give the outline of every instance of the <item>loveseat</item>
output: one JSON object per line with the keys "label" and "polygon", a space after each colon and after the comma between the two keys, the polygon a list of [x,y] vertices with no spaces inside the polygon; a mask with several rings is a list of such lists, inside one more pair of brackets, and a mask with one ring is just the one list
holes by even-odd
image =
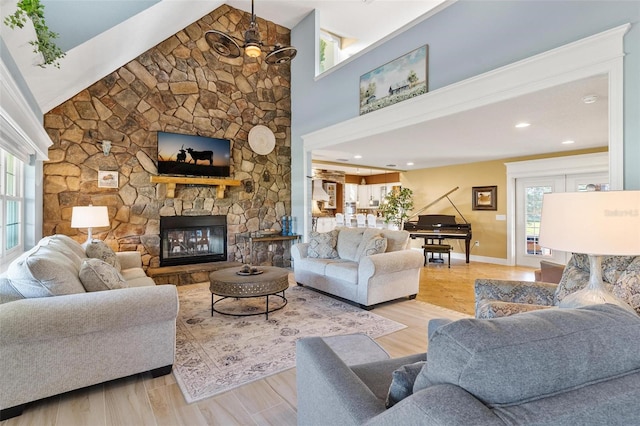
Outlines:
{"label": "loveseat", "polygon": [[429,340],[427,353],[348,367],[321,338],[302,338],[297,343],[296,364],[298,425],[309,425],[488,425],[637,425],[640,415],[640,353],[636,346],[640,339],[640,317],[618,306],[606,304],[574,309],[548,309],[488,320],[464,319],[453,322],[439,320]]}
{"label": "loveseat", "polygon": [[[574,253],[562,272],[559,283],[540,281],[532,282],[511,280],[483,279],[475,279],[475,317],[485,319],[515,314],[533,310],[550,308],[558,305],[567,295],[584,288],[589,281],[590,269],[588,255]],[[640,315],[640,256],[604,256],[602,263],[602,275],[604,283],[608,290],[617,297],[628,304]]]}
{"label": "loveseat", "polygon": [[422,253],[408,249],[409,232],[371,228],[359,228],[339,227],[329,232],[323,233],[311,232],[309,242],[292,245],[291,251],[296,283],[357,303],[367,310],[380,303],[404,297],[414,298],[419,289],[420,273],[422,266]]}
{"label": "loveseat", "polygon": [[[101,242],[91,243],[86,250],[71,238],[61,234],[43,238],[33,249],[24,253],[10,265],[7,272],[0,277],[0,415],[3,419],[21,414],[26,403],[72,390],[147,371],[156,376],[170,373],[174,359],[178,300],[175,285],[155,285],[142,268],[140,252],[113,253]],[[89,258],[86,253],[91,252],[99,257]]]}

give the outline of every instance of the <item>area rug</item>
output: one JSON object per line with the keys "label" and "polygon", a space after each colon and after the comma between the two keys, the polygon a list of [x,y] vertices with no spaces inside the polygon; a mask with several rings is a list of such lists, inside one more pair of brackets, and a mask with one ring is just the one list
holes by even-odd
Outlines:
{"label": "area rug", "polygon": [[[246,317],[226,316],[216,313],[211,317],[211,294],[206,286],[196,286],[186,290],[180,289],[180,310],[177,323],[176,359],[173,372],[187,402],[192,403],[285,370],[295,366],[295,342],[302,337],[362,333],[375,338],[403,329],[404,325],[303,287],[293,286],[286,291],[288,303],[283,309],[271,313],[267,321],[264,315]],[[237,307],[241,313],[264,311],[264,298],[228,299],[216,305],[216,309],[227,311]],[[270,300],[270,308],[279,301],[275,297]]]}

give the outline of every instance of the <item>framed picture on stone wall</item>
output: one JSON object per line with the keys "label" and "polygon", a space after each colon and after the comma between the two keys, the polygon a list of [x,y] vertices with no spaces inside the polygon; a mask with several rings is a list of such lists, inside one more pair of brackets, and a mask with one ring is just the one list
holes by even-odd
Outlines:
{"label": "framed picture on stone wall", "polygon": [[98,171],[98,188],[113,188],[118,189],[119,174],[117,171]]}

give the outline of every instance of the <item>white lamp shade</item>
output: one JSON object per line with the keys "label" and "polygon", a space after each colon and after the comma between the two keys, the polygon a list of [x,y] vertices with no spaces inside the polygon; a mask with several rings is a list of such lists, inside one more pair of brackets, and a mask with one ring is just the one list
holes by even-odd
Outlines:
{"label": "white lamp shade", "polygon": [[544,194],[540,227],[539,242],[541,246],[562,251],[595,255],[610,255],[627,256],[640,255],[640,191],[609,191],[607,192],[589,192],[555,193]]}
{"label": "white lamp shade", "polygon": [[82,228],[103,227],[110,226],[107,206],[75,206],[72,210],[71,228]]}

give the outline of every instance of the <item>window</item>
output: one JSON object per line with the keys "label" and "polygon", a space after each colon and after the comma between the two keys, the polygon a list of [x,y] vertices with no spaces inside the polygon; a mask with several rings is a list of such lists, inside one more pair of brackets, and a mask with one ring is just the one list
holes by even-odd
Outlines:
{"label": "window", "polygon": [[24,195],[23,184],[24,168],[24,163],[14,156],[5,151],[0,149],[0,214],[1,218],[0,237],[0,257],[2,261],[6,261],[22,253],[24,248],[23,229],[23,217]]}
{"label": "window", "polygon": [[347,55],[342,51],[343,43],[343,38],[323,30],[322,29],[320,34],[319,65],[319,73],[323,73],[340,62],[345,59]]}

